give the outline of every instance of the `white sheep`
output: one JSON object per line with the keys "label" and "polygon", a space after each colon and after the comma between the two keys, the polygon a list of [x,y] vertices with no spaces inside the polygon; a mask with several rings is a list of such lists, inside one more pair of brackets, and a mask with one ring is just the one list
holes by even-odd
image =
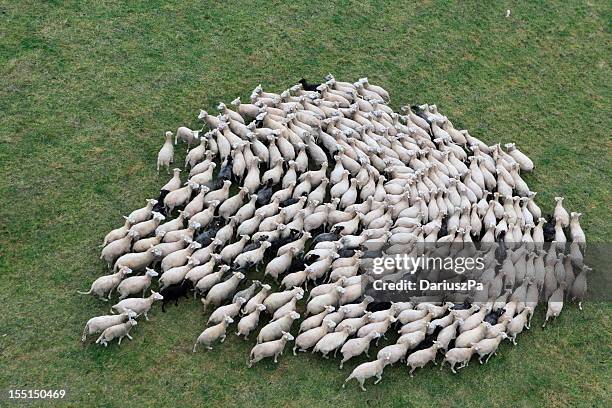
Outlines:
{"label": "white sheep", "polygon": [[373,339],[377,339],[382,336],[377,332],[373,331],[366,336],[362,338],[357,338],[349,339],[342,347],[340,351],[344,358],[341,360],[339,368],[342,369],[345,362],[349,360],[353,357],[358,356],[364,353],[369,357],[368,351],[369,351],[370,344]]}
{"label": "white sheep", "polygon": [[249,361],[248,365],[249,369],[255,363],[267,357],[274,357],[274,362],[277,363],[278,356],[282,354],[287,341],[291,341],[295,339],[290,333],[283,331],[280,339],[257,344],[253,348],[250,353]]}
{"label": "white sheep", "polygon": [[248,314],[252,313],[257,307],[258,304],[262,304],[267,297],[271,290],[271,286],[267,284],[263,284],[261,290],[250,299],[243,308],[243,313]]}
{"label": "white sheep", "polygon": [[117,312],[122,313],[126,312],[127,310],[131,310],[139,316],[144,314],[146,320],[149,320],[147,314],[150,309],[155,301],[163,300],[163,296],[155,291],[150,291],[152,292],[150,296],[146,298],[129,298],[122,300],[116,304],[111,307],[111,313]]}
{"label": "white sheep", "polygon": [[150,287],[150,285],[153,277],[160,275],[154,269],[146,268],[145,274],[140,276],[134,276],[124,279],[117,287],[117,291],[120,295],[119,300],[121,300],[128,297],[129,295],[142,293],[143,298],[146,290]]}
{"label": "white sheep", "polygon": [[299,351],[306,352],[310,348],[314,346],[320,339],[328,333],[333,331],[336,325],[333,321],[326,321],[320,326],[312,328],[303,332],[297,336],[293,350],[293,354],[297,355],[296,351],[299,347]]}
{"label": "white sheep", "polygon": [[438,349],[441,347],[440,342],[434,341],[432,346],[426,349],[416,351],[408,356],[407,361],[407,366],[412,367],[409,373],[411,377],[413,377],[413,373],[417,368],[421,368],[430,362],[432,362],[436,365],[435,359],[437,354]]}
{"label": "white sheep", "polygon": [[259,322],[259,318],[262,311],[266,309],[265,305],[261,304],[257,304],[255,310],[240,319],[238,323],[238,329],[236,333],[237,336],[243,335],[245,338],[245,340],[248,339],[248,334],[256,328]]}
{"label": "white sheep", "polygon": [[312,352],[314,353],[320,351],[325,359],[329,358],[327,354],[334,351],[334,356],[337,351],[345,342],[349,336],[349,334],[352,329],[350,326],[346,326],[342,331],[329,333],[327,334],[317,342]]}
{"label": "white sheep", "polygon": [[362,363],[361,365],[357,366],[347,378],[341,388],[345,388],[347,382],[352,379],[356,379],[359,383],[360,387],[363,391],[367,391],[364,385],[365,380],[374,376],[378,379],[373,384],[378,384],[382,379],[382,374],[385,366],[389,364],[390,360],[387,356],[386,358],[368,362]]}
{"label": "white sheep", "polygon": [[132,225],[148,220],[151,216],[153,207],[157,204],[157,200],[153,199],[147,199],[146,201],[147,205],[145,207],[135,210],[129,214],[128,219]]}
{"label": "white sheep", "polygon": [[134,239],[134,233],[130,230],[126,236],[117,240],[112,241],[102,249],[100,259],[104,259],[107,263],[109,269],[119,257],[129,252],[132,247],[132,243]]}
{"label": "white sheep", "polygon": [[132,224],[129,220],[127,216],[123,216],[124,220],[124,225],[121,227],[113,230],[108,233],[105,237],[103,241],[102,247],[103,247],[116,240],[124,237],[128,232]]}
{"label": "white sheep", "polygon": [[[102,300],[106,301],[110,299],[112,291],[117,287],[125,276],[126,275],[132,273],[131,269],[127,267],[122,267],[119,271],[113,274],[102,276],[98,278],[93,282],[89,291],[86,292],[76,291],[80,294],[93,294],[97,296]],[[108,296],[106,300],[104,296]]]}
{"label": "white sheep", "polygon": [[94,334],[102,332],[109,327],[124,323],[133,318],[136,317],[136,313],[130,310],[125,312],[118,315],[109,315],[97,316],[92,318],[88,320],[83,331],[81,339],[82,342],[85,342],[88,335]]}
{"label": "white sheep", "polygon": [[447,351],[439,369],[442,370],[445,362],[449,362],[451,366],[451,370],[454,374],[458,374],[454,367],[458,363],[462,364],[456,369],[460,369],[468,365],[471,358],[473,354],[479,350],[479,346],[473,346],[465,348],[454,348]]}
{"label": "white sheep", "polygon": [[126,322],[122,323],[109,327],[103,331],[99,338],[96,340],[96,344],[103,344],[106,348],[109,342],[118,337],[118,344],[120,345],[123,338],[127,336],[129,340],[133,340],[129,333],[133,326],[137,325],[136,321],[131,319]]}
{"label": "white sheep", "polygon": [[157,163],[157,170],[158,174],[161,167],[165,166],[169,174],[169,166],[173,163],[174,149],[172,142],[172,138],[173,136],[172,132],[168,131],[165,134],[165,141],[163,145],[158,154]]}
{"label": "white sheep", "polygon": [[205,308],[210,304],[217,306],[221,304],[224,300],[232,296],[239,284],[242,279],[244,279],[245,275],[239,272],[233,272],[233,276],[227,280],[223,282],[217,284],[210,289],[205,299],[202,299],[202,303],[204,304]]}
{"label": "white sheep", "polygon": [[296,312],[290,312],[290,313],[276,320],[269,323],[263,327],[260,331],[257,338],[257,342],[261,343],[280,338],[282,336],[282,332],[286,332],[290,330],[292,325],[294,321],[300,318],[300,314]]}
{"label": "white sheep", "polygon": [[223,321],[219,323],[204,330],[198,337],[192,351],[195,353],[198,344],[204,344],[208,350],[212,350],[212,345],[216,340],[220,339],[221,343],[225,341],[226,335],[226,330],[229,324],[233,323],[233,319],[227,315],[223,320]]}
{"label": "white sheep", "polygon": [[206,324],[215,324],[219,323],[227,316],[233,318],[238,315],[242,306],[246,301],[243,297],[239,297],[232,303],[227,305],[219,306],[216,310],[212,312]]}
{"label": "white sheep", "polygon": [[489,358],[493,355],[497,355],[496,352],[502,340],[508,338],[507,334],[501,331],[496,337],[484,339],[475,344],[478,348],[477,352],[479,356],[479,360],[480,364],[483,364],[482,357],[487,356],[485,363],[488,363]]}

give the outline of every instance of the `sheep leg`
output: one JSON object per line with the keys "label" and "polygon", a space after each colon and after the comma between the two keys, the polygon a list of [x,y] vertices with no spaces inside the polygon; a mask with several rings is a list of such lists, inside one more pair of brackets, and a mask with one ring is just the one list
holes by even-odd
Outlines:
{"label": "sheep leg", "polygon": [[442,371],[445,361],[446,362],[445,358],[443,361],[442,359],[442,362],[440,366],[440,371]]}
{"label": "sheep leg", "polygon": [[360,387],[365,393],[366,389],[364,386],[364,381],[366,380],[362,379],[358,379],[360,386]]}
{"label": "sheep leg", "polygon": [[488,362],[490,358],[494,353],[490,353],[485,360],[485,363],[489,363]]}
{"label": "sheep leg", "polygon": [[455,367],[454,369],[456,363],[454,362],[452,363],[451,364],[451,372],[452,370],[453,374],[457,374],[457,371],[455,371]]}
{"label": "sheep leg", "polygon": [[196,347],[197,349],[198,342],[196,342],[193,347],[193,348],[192,352],[195,353],[196,351]]}
{"label": "sheep leg", "polygon": [[338,349],[337,347],[334,351],[334,358],[336,358]]}
{"label": "sheep leg", "polygon": [[149,321],[149,319],[146,311],[145,310],[144,315],[146,320]]}
{"label": "sheep leg", "polygon": [[134,339],[128,334],[126,334],[126,335],[130,341]]}
{"label": "sheep leg", "polygon": [[277,359],[279,354],[278,353],[274,355],[274,363],[278,363]]}
{"label": "sheep leg", "polygon": [[412,367],[409,373],[409,374],[411,378],[413,377],[413,373],[416,369],[416,367]]}
{"label": "sheep leg", "polygon": [[225,340],[226,339],[226,335],[223,335],[221,338],[220,342],[223,343]]}
{"label": "sheep leg", "polygon": [[376,375],[377,379],[374,383],[375,385],[379,383],[382,379],[382,373],[379,373]]}
{"label": "sheep leg", "polygon": [[582,308],[582,301],[580,301],[579,300],[578,305],[580,311],[584,310]]}

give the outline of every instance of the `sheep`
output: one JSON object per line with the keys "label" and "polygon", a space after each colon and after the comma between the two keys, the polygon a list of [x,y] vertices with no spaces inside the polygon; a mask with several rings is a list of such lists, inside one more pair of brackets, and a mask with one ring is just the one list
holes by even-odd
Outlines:
{"label": "sheep", "polygon": [[243,308],[243,313],[246,314],[252,313],[254,311],[258,304],[262,304],[267,297],[271,290],[271,286],[267,284],[261,285],[261,290],[250,299],[248,300],[246,304]]}
{"label": "sheep", "polygon": [[272,320],[275,320],[283,316],[292,311],[296,310],[297,301],[301,300],[303,296],[303,292],[299,292],[294,295],[294,296],[290,301],[276,310],[273,315]]}
{"label": "sheep", "polygon": [[382,359],[386,357],[390,358],[389,365],[392,365],[399,361],[403,362],[407,352],[410,348],[410,344],[407,342],[402,343],[398,343],[387,346],[381,349],[377,354],[377,359]]}
{"label": "sheep", "polygon": [[290,313],[280,318],[269,323],[261,329],[258,335],[257,340],[258,343],[261,343],[277,339],[281,337],[283,331],[289,331],[293,323],[293,321],[299,319],[300,317],[299,313],[295,312],[290,312]]}
{"label": "sheep", "polygon": [[307,314],[316,314],[322,312],[326,306],[337,306],[340,297],[346,290],[342,287],[338,286],[333,290],[328,293],[318,296],[309,301],[307,305]]}
{"label": "sheep", "polygon": [[243,297],[238,297],[233,303],[223,306],[219,306],[216,310],[212,312],[206,324],[215,324],[221,322],[226,315],[233,318],[237,316],[242,306],[246,301]]}
{"label": "sheep", "polygon": [[119,257],[129,252],[132,246],[132,243],[134,239],[134,233],[130,230],[125,237],[115,240],[106,245],[101,252],[100,259],[104,259],[107,263],[109,269]]}
{"label": "sheep", "polygon": [[468,365],[471,358],[473,354],[479,350],[479,346],[475,345],[467,348],[454,348],[447,351],[439,369],[442,370],[445,362],[449,362],[453,374],[457,374],[457,371],[455,371],[455,366],[458,362],[462,364],[457,368],[460,369]]}
{"label": "sheep", "polygon": [[179,139],[180,139],[188,144],[188,151],[192,143],[196,143],[198,140],[200,131],[195,131],[183,126],[182,126],[177,129],[175,136],[175,145],[177,144]]}
{"label": "sheep", "polygon": [[129,295],[141,293],[144,298],[145,291],[149,288],[152,278],[160,275],[154,269],[146,268],[145,274],[141,276],[135,276],[124,279],[117,287],[117,291],[120,295],[119,300],[126,299]]}
{"label": "sheep", "polygon": [[326,306],[325,310],[318,314],[309,317],[301,322],[300,327],[298,333],[301,333],[314,328],[321,326],[325,317],[336,310],[333,306]]}
{"label": "sheep", "polygon": [[[373,312],[366,312],[362,317],[356,318],[349,318],[347,319],[345,315],[343,320],[341,321],[336,328],[336,331],[340,331],[344,329],[345,326],[351,326],[352,330],[351,335],[355,334],[355,332],[368,323],[372,322],[372,318]],[[341,308],[338,310],[343,314],[343,309]]]}
{"label": "sheep", "polygon": [[516,336],[522,332],[525,327],[529,328],[528,323],[529,315],[533,314],[531,308],[526,307],[522,312],[513,318],[508,324],[506,330],[509,339],[512,341],[513,345],[516,345]]}
{"label": "sheep", "polygon": [[105,237],[101,246],[103,247],[116,240],[125,237],[129,231],[132,224],[129,220],[127,216],[123,216],[124,220],[124,225],[121,227],[113,230],[108,233]]}
{"label": "sheep", "polygon": [[475,328],[467,331],[462,332],[455,340],[455,347],[459,348],[463,348],[467,347],[473,343],[476,343],[485,338],[487,331],[491,326],[488,322],[484,322]]}
{"label": "sheep", "polygon": [[168,212],[168,214],[171,214],[174,208],[179,207],[184,205],[188,202],[191,197],[193,191],[199,189],[199,184],[188,181],[185,187],[180,188],[169,193],[168,193],[164,199],[164,205]]}
{"label": "sheep", "polygon": [[374,376],[378,379],[373,384],[378,384],[382,379],[382,374],[384,369],[386,365],[388,365],[390,360],[389,357],[384,357],[386,358],[363,363],[356,367],[345,381],[341,388],[345,388],[347,382],[352,379],[356,379],[359,383],[360,387],[362,391],[366,391],[364,384],[365,380]]}
{"label": "sheep", "polygon": [[195,266],[188,271],[184,278],[186,280],[190,281],[194,288],[198,282],[204,277],[210,275],[213,271],[215,266],[219,259],[219,255],[213,253],[210,260],[204,264]]}
{"label": "sheep", "polygon": [[313,349],[313,353],[317,352],[321,352],[324,358],[328,359],[329,358],[327,354],[334,350],[334,356],[337,351],[345,342],[349,336],[349,334],[352,330],[351,326],[346,326],[342,331],[329,333],[324,336],[318,341]]}
{"label": "sheep", "polygon": [[120,301],[116,304],[111,307],[111,313],[117,312],[122,313],[126,312],[127,310],[131,310],[139,316],[143,314],[148,322],[149,319],[147,314],[150,309],[155,301],[163,300],[163,296],[155,291],[151,291],[151,295],[146,298],[130,298],[124,299]]}
{"label": "sheep", "polygon": [[474,344],[478,346],[477,352],[479,355],[479,363],[483,364],[482,357],[487,356],[485,363],[488,363],[489,358],[493,355],[497,355],[496,352],[502,340],[508,338],[507,334],[501,331],[496,337],[492,338],[486,338]]}
{"label": "sheep", "polygon": [[157,204],[157,200],[153,199],[147,199],[146,201],[147,205],[145,207],[135,210],[129,214],[127,218],[132,225],[140,223],[147,220],[151,217],[153,207]]}
{"label": "sheep", "polygon": [[261,246],[254,250],[242,253],[237,256],[234,260],[234,268],[242,268],[256,265],[263,260],[264,253],[272,244],[266,241],[261,244]]}
{"label": "sheep", "polygon": [[160,258],[162,254],[161,250],[155,247],[150,247],[146,252],[136,253],[130,253],[123,255],[116,260],[113,269],[115,271],[117,271],[124,267],[128,267],[135,272],[142,270],[153,263],[156,259]]}
{"label": "sheep", "polygon": [[441,347],[440,342],[434,341],[432,346],[426,349],[416,351],[407,357],[407,366],[412,367],[409,373],[410,377],[413,377],[413,372],[418,368],[424,367],[427,363],[432,362],[436,365],[435,359],[438,351]]}
{"label": "sheep", "polygon": [[548,304],[545,320],[542,326],[544,328],[551,317],[555,318],[561,313],[563,306],[564,293],[566,286],[567,286],[565,282],[561,282],[560,286],[552,293],[548,300]]}
{"label": "sheep", "polygon": [[194,297],[198,294],[204,294],[208,292],[213,286],[222,281],[224,274],[231,268],[226,265],[222,265],[217,272],[209,273],[202,277],[198,280],[195,286]]}
{"label": "sheep", "polygon": [[339,368],[342,369],[344,363],[353,357],[357,356],[363,353],[365,353],[368,358],[369,356],[368,352],[369,350],[370,343],[373,339],[377,339],[381,336],[378,332],[374,331],[368,334],[367,336],[360,338],[349,339],[342,347],[340,351],[343,356]]}
{"label": "sheep", "polygon": [[227,315],[223,320],[223,321],[213,326],[206,328],[198,337],[193,347],[192,352],[195,353],[198,344],[202,344],[206,346],[207,350],[213,350],[212,345],[216,340],[220,339],[220,342],[223,343],[226,337],[226,330],[229,324],[233,323],[233,319]]}
{"label": "sheep", "polygon": [[163,296],[162,305],[162,312],[166,313],[165,312],[165,305],[173,300],[175,305],[178,306],[178,300],[182,297],[189,298],[188,293],[193,287],[190,281],[184,280],[179,283],[170,285],[169,285],[161,289],[159,293]]}
{"label": "sheep", "polygon": [[162,214],[156,212],[152,212],[153,216],[152,219],[135,224],[130,228],[129,232],[135,239],[139,239],[142,237],[146,237],[154,233],[156,229],[159,225],[165,218]]}
{"label": "sheep", "polygon": [[291,334],[285,331],[282,331],[282,337],[277,340],[268,341],[263,343],[256,344],[251,351],[249,357],[248,367],[251,368],[253,364],[261,360],[266,357],[274,357],[274,362],[277,363],[278,356],[282,354],[287,341],[291,341],[295,339]]}
{"label": "sheep", "polygon": [[281,292],[276,292],[268,295],[263,302],[266,306],[266,311],[273,315],[276,310],[284,305],[292,299],[297,293],[304,294],[304,289],[297,287],[292,288],[294,289]]}
{"label": "sheep", "polygon": [[132,273],[132,270],[128,267],[122,267],[119,271],[113,274],[109,275],[102,276],[98,278],[93,282],[89,291],[85,292],[77,291],[77,293],[82,294],[93,294],[101,299],[105,301],[110,300],[111,294],[113,290],[117,287],[125,276]]}
{"label": "sheep", "polygon": [[369,304],[375,300],[370,296],[365,296],[362,302],[358,304],[354,304],[342,305],[340,309],[343,311],[346,318],[352,318],[359,317],[364,314]]}
{"label": "sheep", "polygon": [[128,336],[128,339],[133,340],[129,333],[133,326],[137,325],[137,321],[129,319],[127,322],[118,324],[107,328],[103,331],[99,338],[96,340],[96,344],[100,344],[107,347],[109,342],[118,337],[118,345],[120,345],[123,338]]}
{"label": "sheep", "polygon": [[240,291],[236,292],[232,300],[232,303],[236,301],[238,297],[240,297],[244,298],[245,302],[244,303],[248,302],[255,294],[255,291],[262,286],[261,282],[257,280],[253,280],[250,286]]}
{"label": "sheep", "polygon": [[160,166],[161,167],[165,166],[167,170],[167,173],[169,173],[169,166],[173,163],[174,149],[172,142],[173,133],[168,130],[165,134],[165,141],[163,145],[158,154],[157,161],[157,171],[159,175]]}
{"label": "sheep", "polygon": [[293,354],[297,355],[296,351],[299,347],[299,351],[305,352],[310,348],[316,345],[317,342],[324,336],[329,333],[333,331],[336,325],[333,321],[326,321],[320,326],[312,328],[302,332],[297,336],[293,350]]}
{"label": "sheep", "polygon": [[94,317],[88,320],[83,331],[81,339],[82,342],[85,342],[88,335],[94,334],[102,332],[109,327],[124,323],[133,318],[136,317],[136,313],[128,309],[127,311],[118,315],[106,315]]}
{"label": "sheep", "polygon": [[457,332],[457,327],[464,321],[460,318],[457,318],[452,324],[442,329],[438,335],[436,339],[440,345],[440,349],[447,350],[450,342],[456,338]]}
{"label": "sheep", "polygon": [[233,294],[240,283],[241,280],[245,277],[243,273],[237,272],[233,272],[233,276],[229,279],[223,282],[217,284],[210,289],[205,299],[202,299],[205,309],[210,304],[217,306],[219,306],[222,302]]}
{"label": "sheep", "polygon": [[236,336],[244,335],[245,340],[248,339],[248,335],[256,328],[259,322],[259,318],[262,311],[266,309],[265,305],[261,304],[257,304],[254,311],[241,318],[238,324]]}

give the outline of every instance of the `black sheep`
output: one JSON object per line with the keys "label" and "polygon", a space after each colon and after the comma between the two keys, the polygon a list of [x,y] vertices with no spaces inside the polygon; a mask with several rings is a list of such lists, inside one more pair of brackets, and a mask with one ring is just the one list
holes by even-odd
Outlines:
{"label": "black sheep", "polygon": [[351,249],[340,249],[338,252],[338,254],[340,258],[348,258],[354,256],[355,252],[355,250]]}
{"label": "black sheep", "polygon": [[160,193],[157,199],[157,203],[153,206],[152,210],[153,212],[157,212],[161,214],[166,217],[167,217],[168,213],[167,215],[166,209],[164,205],[164,200],[166,196],[171,192],[167,190],[160,190]]}
{"label": "black sheep", "polygon": [[315,237],[314,238],[312,242],[312,247],[314,247],[317,243],[321,242],[330,241],[335,241],[340,240],[341,236],[335,233],[331,232],[329,233],[324,233],[320,234]]}
{"label": "black sheep", "polygon": [[470,309],[472,305],[471,304],[468,300],[466,300],[462,303],[458,304],[454,304],[451,308],[451,310],[465,310]]}
{"label": "black sheep", "polygon": [[200,233],[196,236],[194,240],[202,245],[202,247],[208,246],[212,241],[216,235],[219,230],[224,224],[224,220],[220,217],[214,217],[210,224],[208,225],[208,229]]}
{"label": "black sheep", "polygon": [[218,175],[218,179],[221,181],[227,180],[231,180],[232,176],[232,172],[233,160],[231,156],[228,156],[225,160],[221,167],[220,171]]}
{"label": "black sheep", "polygon": [[257,206],[261,206],[265,205],[269,203],[272,195],[273,193],[273,180],[268,180],[268,181],[265,186],[260,189],[257,193],[257,197],[256,204]]}
{"label": "black sheep", "polygon": [[301,231],[291,229],[288,237],[283,237],[273,241],[271,246],[267,249],[266,254],[276,254],[279,248],[285,245],[298,239],[301,235]]}
{"label": "black sheep", "polygon": [[552,242],[555,238],[555,226],[556,222],[553,216],[554,215],[550,215],[546,217],[547,220],[543,227],[544,241],[547,242]]}
{"label": "black sheep", "polygon": [[284,207],[297,203],[299,200],[299,198],[290,198],[280,203],[281,208],[282,207]]}
{"label": "black sheep", "polygon": [[505,309],[501,308],[495,311],[492,311],[489,313],[484,317],[484,321],[487,322],[492,325],[496,325],[498,322],[499,317],[505,312]]}
{"label": "black sheep", "polygon": [[299,81],[305,91],[317,91],[317,89],[321,84],[312,83],[308,83],[305,78],[301,78]]}
{"label": "black sheep", "polygon": [[189,280],[185,280],[181,282],[181,283],[169,286],[160,291],[160,293],[163,297],[162,306],[162,312],[165,312],[165,304],[174,300],[175,305],[178,306],[178,300],[182,297],[189,298],[188,292],[193,288],[193,283]]}
{"label": "black sheep", "polygon": [[254,250],[260,247],[261,246],[261,242],[264,242],[262,241],[252,241],[243,248],[242,252],[246,252]]}

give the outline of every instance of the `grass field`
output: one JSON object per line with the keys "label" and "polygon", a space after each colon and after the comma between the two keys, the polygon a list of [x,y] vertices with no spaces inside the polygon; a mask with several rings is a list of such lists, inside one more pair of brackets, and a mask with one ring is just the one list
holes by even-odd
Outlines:
{"label": "grass field", "polygon": [[[232,336],[214,352],[191,354],[191,348],[204,323],[199,302],[187,301],[163,314],[156,307],[151,320],[136,327],[134,341],[105,349],[79,343],[84,321],[108,310],[108,305],[74,293],[105,272],[98,246],[107,232],[123,223],[120,216],[142,205],[167,178],[155,174],[155,160],[165,130],[193,124],[199,108],[212,110],[218,101],[229,101],[240,94],[244,99],[258,83],[278,92],[303,77],[315,80],[332,71],[338,79],[353,80],[365,75],[391,92],[393,108],[409,103],[435,103],[458,126],[489,143],[513,141],[536,162],[537,170],[526,178],[543,208],[550,210],[554,195],[564,195],[567,209],[584,213],[583,226],[590,241],[606,242],[611,233],[610,195],[610,6],[604,1],[500,3],[426,1],[416,6],[406,2],[311,2],[306,7],[273,1],[261,2],[234,1],[196,6],[189,2],[0,1],[0,368],[0,406],[5,406],[8,389],[68,389],[67,406],[327,406],[332,407],[381,406],[602,406],[610,404],[610,302],[587,303],[582,313],[572,304],[545,332],[540,329],[541,309],[531,331],[521,336],[515,349],[505,342],[498,356],[482,367],[475,362],[456,376],[429,366],[410,379],[404,366],[386,368],[382,383],[362,393],[354,383],[344,391],[339,388],[358,359],[339,372],[336,361],[313,355],[284,355],[277,366],[267,361],[247,370],[246,361],[251,344]],[[53,406],[41,401],[31,406]]]}

